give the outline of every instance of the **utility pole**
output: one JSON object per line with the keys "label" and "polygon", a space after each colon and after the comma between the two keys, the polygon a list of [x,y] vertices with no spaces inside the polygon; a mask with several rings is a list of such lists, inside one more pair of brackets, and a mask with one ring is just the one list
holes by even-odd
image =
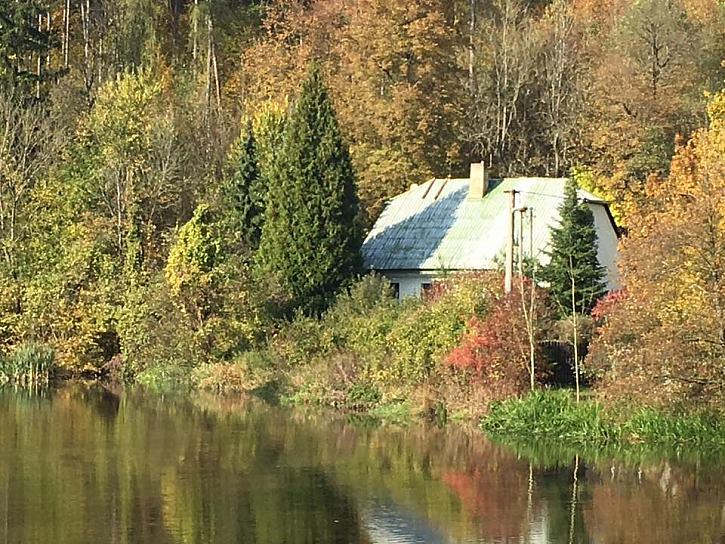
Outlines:
{"label": "utility pole", "polygon": [[514,214],[516,199],[516,195],[519,191],[513,190],[506,191],[509,195],[509,201],[507,223],[507,245],[505,265],[505,293],[510,293],[512,289],[513,275],[514,247],[515,216]]}
{"label": "utility pole", "polygon": [[518,247],[518,273],[521,278],[524,274],[524,253],[523,249],[524,215],[529,209],[529,208],[525,206],[521,207],[522,206],[515,208],[514,212],[518,212],[519,216],[519,232]]}
{"label": "utility pole", "polygon": [[536,261],[534,260],[533,249],[533,236],[534,232],[533,223],[533,207],[528,207],[529,215],[529,256],[534,267],[534,270],[532,270],[532,280],[534,279],[535,265]]}

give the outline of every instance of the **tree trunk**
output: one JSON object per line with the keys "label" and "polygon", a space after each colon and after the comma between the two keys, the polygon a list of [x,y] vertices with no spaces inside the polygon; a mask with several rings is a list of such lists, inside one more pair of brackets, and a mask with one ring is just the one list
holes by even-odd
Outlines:
{"label": "tree trunk", "polygon": [[574,375],[575,376],[576,398],[576,402],[579,403],[580,399],[580,389],[579,366],[578,341],[578,325],[577,312],[575,300],[575,293],[576,293],[574,276],[573,275],[573,263],[570,255],[571,298],[572,310],[573,338]]}
{"label": "tree trunk", "polygon": [[[40,100],[41,91],[41,87],[40,83],[41,77],[42,53],[38,50],[37,59],[37,68],[36,75],[37,79],[36,84],[36,99]],[[43,18],[42,14],[38,14],[38,33],[42,35],[43,25]]]}
{"label": "tree trunk", "polygon": [[83,36],[84,66],[84,80],[86,91],[89,95],[93,85],[93,80],[95,76],[94,71],[90,64],[90,44],[89,27],[90,9],[89,0],[81,0],[81,23]]}
{"label": "tree trunk", "polygon": [[469,91],[472,98],[475,93],[475,75],[474,71],[475,59],[475,39],[474,41],[476,26],[476,0],[470,0],[470,14],[469,37],[469,64],[468,68],[469,74]]}
{"label": "tree trunk", "polygon": [[66,6],[64,12],[64,26],[63,49],[63,64],[65,69],[67,69],[69,65],[69,53],[70,37],[69,33],[70,29],[71,5],[70,0],[66,0]]}
{"label": "tree trunk", "polygon": [[193,38],[193,42],[192,57],[194,62],[196,62],[198,53],[198,0],[194,0],[193,25],[193,32],[192,30]]}

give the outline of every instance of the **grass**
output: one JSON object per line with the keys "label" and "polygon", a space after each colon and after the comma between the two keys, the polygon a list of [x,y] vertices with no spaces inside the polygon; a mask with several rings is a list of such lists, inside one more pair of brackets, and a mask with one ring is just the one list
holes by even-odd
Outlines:
{"label": "grass", "polygon": [[403,426],[407,425],[411,419],[411,410],[409,402],[399,401],[390,402],[378,405],[369,412],[370,416],[382,420],[398,425]]}
{"label": "grass", "polygon": [[34,387],[48,384],[56,368],[55,361],[55,354],[52,348],[44,344],[36,343],[23,343],[6,356],[0,356],[0,384],[7,383],[25,387]]}
{"label": "grass", "polygon": [[192,389],[192,385],[191,369],[186,366],[169,363],[148,368],[138,373],[135,378],[137,383],[152,390],[162,393],[171,393],[179,391],[188,391]]}
{"label": "grass", "polygon": [[522,398],[506,400],[493,404],[489,412],[480,422],[480,427],[493,437],[512,443],[530,443],[532,438],[544,443],[595,449],[649,448],[672,451],[690,448],[701,448],[714,452],[725,451],[725,414],[711,411],[691,411],[667,412],[649,408],[635,408],[627,410],[615,410],[606,408],[595,400],[586,400],[577,404],[570,391],[564,390],[535,391]]}
{"label": "grass", "polygon": [[641,442],[660,445],[692,446],[710,449],[725,449],[725,414],[712,411],[680,412],[671,414],[659,412],[651,408],[641,408],[634,411],[621,425],[623,438],[631,442]]}
{"label": "grass", "polygon": [[570,444],[604,444],[612,439],[612,429],[605,420],[603,408],[598,402],[588,401],[577,404],[567,390],[557,391],[536,391],[521,399],[509,399],[492,404],[489,412],[481,422],[481,427],[491,434],[498,435],[518,436],[557,441],[565,441]]}

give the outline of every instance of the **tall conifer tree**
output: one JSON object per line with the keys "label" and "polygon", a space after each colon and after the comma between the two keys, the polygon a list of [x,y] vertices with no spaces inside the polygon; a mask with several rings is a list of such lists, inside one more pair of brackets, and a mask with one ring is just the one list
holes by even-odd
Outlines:
{"label": "tall conifer tree", "polygon": [[285,128],[282,147],[278,163],[270,167],[266,215],[257,257],[262,270],[274,273],[291,298],[293,306],[311,314],[324,310],[340,287],[353,276],[360,263],[359,250],[362,238],[358,220],[358,205],[352,164],[318,67],[313,64],[302,84],[296,103]]}
{"label": "tall conifer tree", "polygon": [[[566,183],[564,200],[558,209],[560,217],[559,227],[552,229],[551,240],[550,263],[542,270],[542,278],[550,284],[549,290],[563,315],[570,315],[573,311],[580,314],[588,312],[599,297],[605,294],[604,271],[597,258],[598,245],[593,213],[586,202],[580,201],[577,194],[577,183],[570,178]],[[572,305],[572,290],[574,302]]]}
{"label": "tall conifer tree", "polygon": [[32,84],[47,77],[45,71],[47,67],[43,66],[40,76],[37,72],[37,64],[39,57],[42,63],[51,47],[56,44],[53,40],[51,34],[41,22],[47,18],[48,9],[45,2],[34,0],[7,0],[0,3],[0,85],[8,89],[20,88],[24,92],[30,92]]}
{"label": "tall conifer tree", "polygon": [[225,188],[225,198],[227,205],[231,208],[232,226],[239,234],[239,238],[246,248],[254,252],[258,247],[261,234],[264,206],[264,195],[262,190],[256,140],[254,136],[251,123],[248,123],[245,132],[240,136],[233,154],[233,171]]}

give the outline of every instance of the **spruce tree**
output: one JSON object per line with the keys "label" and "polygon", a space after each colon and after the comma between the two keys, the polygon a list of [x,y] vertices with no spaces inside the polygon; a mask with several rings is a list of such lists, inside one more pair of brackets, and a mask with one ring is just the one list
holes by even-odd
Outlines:
{"label": "spruce tree", "polygon": [[245,131],[240,138],[233,153],[233,170],[224,189],[224,199],[229,209],[232,228],[238,233],[239,239],[249,251],[255,251],[259,245],[264,208],[264,194],[260,177],[260,172],[257,155],[257,146],[250,122]]}
{"label": "spruce tree", "polygon": [[[558,306],[562,316],[570,315],[573,311],[580,314],[587,313],[605,292],[604,271],[597,258],[597,238],[593,214],[587,203],[579,200],[577,193],[578,186],[574,180],[570,179],[566,183],[564,200],[558,209],[560,220],[559,226],[551,230],[551,239],[550,262],[542,271],[542,279],[549,283],[549,292]],[[574,303],[572,305],[572,290]]]}
{"label": "spruce tree", "polygon": [[257,258],[262,271],[274,274],[291,299],[293,309],[300,309],[309,314],[321,312],[328,306],[336,292],[354,275],[360,264],[359,249],[362,238],[358,220],[358,202],[351,160],[318,68],[313,65],[303,82],[298,96],[285,128],[279,161],[270,167],[266,215]]}

